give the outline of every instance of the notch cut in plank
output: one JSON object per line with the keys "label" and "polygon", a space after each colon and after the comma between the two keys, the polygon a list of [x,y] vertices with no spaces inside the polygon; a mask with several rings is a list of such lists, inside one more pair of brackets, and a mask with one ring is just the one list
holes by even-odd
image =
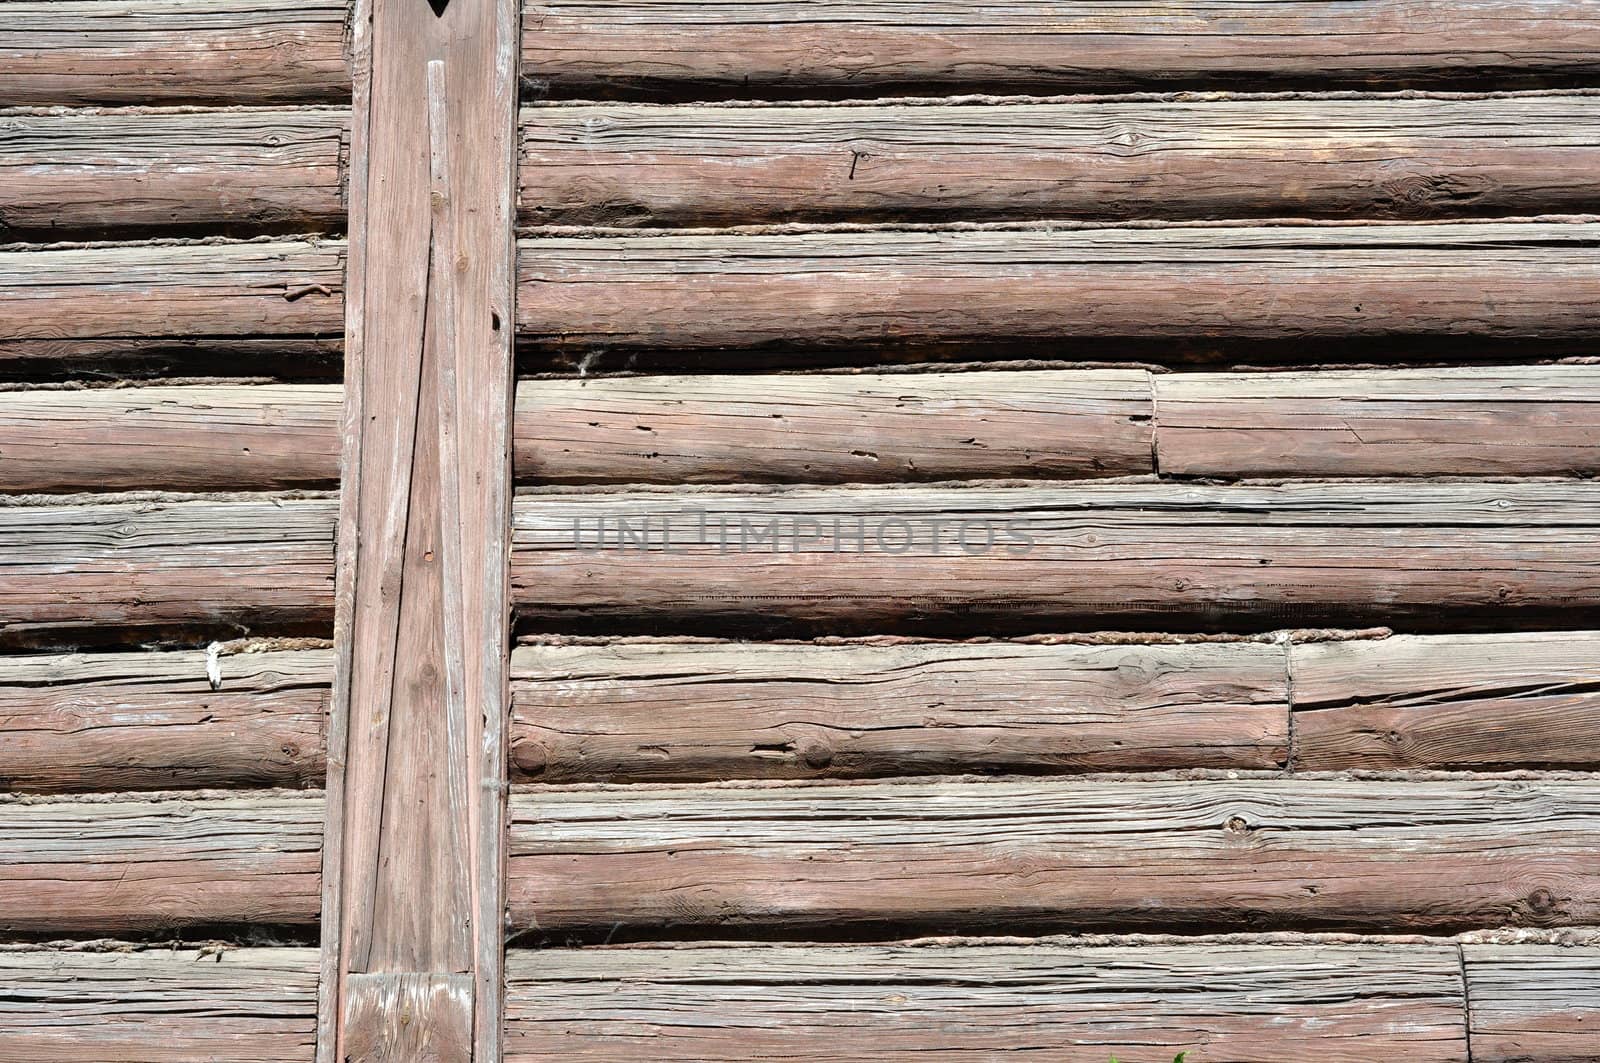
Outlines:
{"label": "notch cut in plank", "polygon": [[1438,638],[1400,636],[1363,643],[1293,645],[1290,650],[1295,712],[1295,765],[1302,770],[1401,770],[1411,768],[1451,768],[1489,770],[1515,766],[1590,770],[1600,765],[1600,692],[1595,662],[1600,659],[1600,637],[1593,632],[1553,632],[1518,635],[1462,635]]}
{"label": "notch cut in plank", "polygon": [[0,103],[10,105],[76,106],[105,103],[254,103],[336,101],[350,97],[350,71],[343,42],[348,10],[344,0],[24,0],[7,4],[7,32],[0,44]]}
{"label": "notch cut in plank", "polygon": [[1270,946],[1202,941],[1188,944],[1081,947],[1069,944],[695,947],[513,951],[508,956],[507,1060],[517,1063],[638,1058],[685,1063],[730,1063],[757,1058],[833,1061],[850,1057],[841,1045],[870,1043],[873,1057],[902,1063],[1034,1055],[1074,1063],[1104,1063],[1108,1055],[1165,1060],[1184,1050],[1241,1063],[1278,1063],[1293,1058],[1358,1063],[1391,1056],[1430,1063],[1459,1063],[1466,1058],[1461,977],[1456,950],[1450,943]]}
{"label": "notch cut in plank", "polygon": [[872,783],[789,783],[520,789],[513,795],[508,888],[512,925],[559,939],[685,938],[746,934],[840,938],[916,931],[1014,933],[1064,929],[1449,931],[1476,927],[1588,925],[1600,916],[1600,874],[1592,855],[1600,839],[1600,785],[1592,781],[1409,781],[1384,784],[1282,777],[1232,781],[911,781]]}
{"label": "notch cut in plank", "polygon": [[515,139],[519,36],[518,0],[434,5],[431,13],[403,0],[356,0],[351,192],[341,500],[322,915],[323,958],[318,1063],[406,1058],[438,1063],[499,1063],[501,1029],[505,762],[510,607],[507,576],[513,392]]}
{"label": "notch cut in plank", "polygon": [[317,923],[324,805],[321,794],[295,794],[279,791],[236,796],[115,795],[70,799],[0,799],[0,930],[9,935],[167,934],[188,927],[263,925],[313,926]]}
{"label": "notch cut in plank", "polygon": [[519,332],[527,342],[551,349],[840,347],[1024,343],[1098,358],[1109,340],[1215,341],[1444,340],[1592,341],[1600,291],[1600,222],[1560,222],[955,230],[683,235],[661,233],[594,238],[540,237],[521,241]]}
{"label": "notch cut in plank", "polygon": [[1473,1060],[1488,1063],[1572,1063],[1593,1055],[1595,1026],[1600,1023],[1600,948],[1545,945],[1462,945],[1462,952],[1468,995]]}
{"label": "notch cut in plank", "polygon": [[525,222],[555,224],[702,226],[794,222],[1054,219],[1409,218],[1586,213],[1600,206],[1600,155],[1589,133],[1600,118],[1600,96],[1523,95],[1482,98],[1301,98],[1245,97],[1147,101],[1019,102],[1010,105],[894,104],[808,107],[598,105],[536,107],[525,110],[521,132]]}
{"label": "notch cut in plank", "polygon": [[1064,89],[1185,89],[1218,85],[1365,86],[1380,83],[1414,86],[1587,80],[1600,68],[1600,19],[1589,5],[1569,0],[1487,0],[1464,6],[1444,0],[1373,0],[1352,9],[1303,0],[1265,5],[1237,0],[1206,0],[1176,9],[1160,3],[1061,5],[1045,0],[1021,0],[1003,5],[964,0],[931,9],[917,0],[841,0],[821,6],[807,0],[744,0],[708,5],[681,0],[530,0],[523,44],[526,67],[552,95],[583,98],[651,92],[680,97],[780,95],[803,98],[959,91],[1049,92]]}
{"label": "notch cut in plank", "polygon": [[512,759],[521,776],[544,782],[714,780],[734,778],[859,777],[986,772],[1045,773],[1194,767],[1269,769],[1283,766],[1289,737],[1284,648],[1261,644],[1091,645],[977,644],[822,645],[622,642],[605,645],[532,645],[518,649],[512,723]]}
{"label": "notch cut in plank", "polygon": [[0,1056],[21,1063],[311,1063],[314,1053],[318,955],[309,948],[168,948],[84,951],[37,947],[0,949]]}
{"label": "notch cut in plank", "polygon": [[1217,374],[1169,374],[1152,377],[1156,407],[1156,450],[1163,475],[1212,477],[1339,476],[1358,468],[1363,476],[1481,475],[1498,476],[1596,475],[1600,463],[1600,364],[1534,366]]}

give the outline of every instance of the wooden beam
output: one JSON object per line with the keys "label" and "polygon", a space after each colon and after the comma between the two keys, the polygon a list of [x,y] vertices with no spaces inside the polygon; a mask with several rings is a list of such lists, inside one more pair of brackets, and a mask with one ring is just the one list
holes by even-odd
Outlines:
{"label": "wooden beam", "polygon": [[505,749],[510,607],[507,588],[513,391],[515,139],[519,13],[517,1],[359,0],[356,6],[344,423],[333,699],[322,915],[323,971],[318,1044],[319,1063],[425,1058],[443,1063],[499,1063],[501,1038]]}
{"label": "wooden beam", "polygon": [[956,231],[830,231],[791,235],[648,235],[534,238],[521,244],[519,330],[527,340],[551,348],[750,348],[783,344],[815,349],[870,344],[1050,342],[1053,350],[1099,352],[1105,339],[1295,340],[1477,337],[1502,340],[1589,341],[1596,331],[1592,307],[1600,303],[1600,223],[1558,222]]}
{"label": "wooden beam", "polygon": [[1600,119],[1600,96],[1525,95],[1484,98],[1230,98],[991,105],[907,104],[786,107],[621,105],[532,107],[523,112],[524,221],[600,225],[706,225],[801,221],[1222,218],[1397,218],[1582,213],[1600,207],[1600,153],[1588,133]]}
{"label": "wooden beam", "polygon": [[1594,1030],[1600,1022],[1600,948],[1534,944],[1514,945],[1465,944],[1462,949],[1469,1007],[1472,1060],[1484,1063],[1557,1063],[1564,1060],[1578,1060],[1593,1052]]}
{"label": "wooden beam", "polygon": [[1012,934],[1032,929],[1246,929],[1329,928],[1397,932],[1478,927],[1588,925],[1600,917],[1600,873],[1592,854],[1600,839],[1600,787],[1591,780],[1388,782],[1261,778],[1236,781],[930,781],[520,788],[513,797],[508,890],[513,926],[557,938],[704,937],[768,933],[800,938],[971,929]]}
{"label": "wooden beam", "polygon": [[[1464,1005],[1457,952],[1452,944],[1238,944],[1201,939],[1193,943],[1086,947],[1057,942],[902,946],[717,946],[581,950],[515,950],[508,957],[507,1060],[517,1063],[644,1058],[675,1063],[736,1063],[754,1058],[839,1060],[843,1044],[870,1044],[872,1057],[900,1063],[933,1059],[1036,1057],[1102,1063],[1109,1058],[1165,1061],[1182,1051],[1245,1063],[1314,1059],[1331,1063],[1365,1063],[1378,1058],[1449,1063],[1466,1061]],[[1581,1036],[1555,1042],[1587,1051]]]}
{"label": "wooden beam", "polygon": [[253,103],[348,99],[351,79],[343,41],[348,10],[344,0],[24,0],[7,4],[7,30],[0,44],[0,103],[7,105],[79,105],[105,103],[198,102]]}

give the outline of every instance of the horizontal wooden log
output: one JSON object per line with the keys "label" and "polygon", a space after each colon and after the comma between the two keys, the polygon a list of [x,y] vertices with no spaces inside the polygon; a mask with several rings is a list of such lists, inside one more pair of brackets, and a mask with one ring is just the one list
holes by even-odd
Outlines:
{"label": "horizontal wooden log", "polygon": [[320,795],[257,793],[241,797],[147,800],[126,794],[104,799],[0,800],[0,931],[10,935],[158,933],[195,925],[314,925],[318,917],[323,803]]}
{"label": "horizontal wooden log", "polygon": [[1379,641],[1295,645],[1290,650],[1295,706],[1295,764],[1304,770],[1539,767],[1590,769],[1600,766],[1600,686],[1594,662],[1600,658],[1600,634],[1591,631],[1517,635],[1471,635],[1425,638],[1399,636]]}
{"label": "horizontal wooden log", "polygon": [[209,656],[201,651],[16,656],[0,659],[0,788],[25,791],[112,791],[213,786],[322,786],[325,766],[325,737],[332,663],[327,650]]}
{"label": "horizontal wooden log", "polygon": [[163,348],[176,338],[222,341],[250,339],[331,336],[342,330],[343,244],[289,241],[240,243],[130,244],[0,252],[0,333],[11,347],[21,342],[49,349],[21,351],[23,358],[70,357],[73,344],[83,344],[89,357],[148,347]]}
{"label": "horizontal wooden log", "polygon": [[691,225],[898,219],[1355,217],[1364,218],[1581,213],[1600,207],[1600,152],[1589,133],[1600,120],[1600,96],[1573,95],[1484,98],[1239,98],[1198,101],[1033,103],[1001,106],[677,107],[630,105],[534,107],[523,112],[523,220],[564,224]]}
{"label": "horizontal wooden log", "polygon": [[966,0],[932,9],[916,0],[839,0],[821,5],[803,0],[746,0],[710,5],[668,0],[530,0],[524,20],[524,68],[553,94],[587,95],[653,91],[693,94],[863,95],[944,88],[1048,90],[1059,88],[1185,87],[1213,83],[1424,84],[1590,76],[1600,69],[1600,15],[1573,0],[1478,0],[1466,5],[1435,0],[1376,0],[1351,8],[1301,0],[1264,6],[1235,0],[1209,0],[1176,9],[1156,3],[1061,5],[1042,0],[1018,0],[1002,5]]}
{"label": "horizontal wooden log", "polygon": [[69,951],[45,948],[0,950],[0,1056],[17,1063],[310,1063],[314,1054],[318,968],[316,950],[304,948],[214,948],[131,951]]}
{"label": "horizontal wooden log", "polygon": [[0,44],[0,104],[65,105],[198,101],[244,103],[348,99],[351,85],[343,41],[347,8],[343,0],[24,0],[7,4],[7,30]]}
{"label": "horizontal wooden log", "polygon": [[1237,644],[1124,645],[920,644],[922,645],[625,644],[531,647],[518,650],[513,702],[512,759],[521,776],[548,782],[876,776],[976,772],[1046,772],[1191,767],[1265,769],[1283,765],[1288,738],[1285,660],[1281,646]]}
{"label": "horizontal wooden log", "polygon": [[1583,222],[1343,226],[1119,228],[1036,231],[820,232],[796,235],[668,235],[538,238],[522,242],[518,318],[525,340],[551,347],[746,348],[789,343],[812,348],[864,344],[1045,342],[1096,357],[1104,340],[1295,340],[1469,337],[1570,342],[1593,335],[1600,298],[1600,223]]}
{"label": "horizontal wooden log", "polygon": [[1577,626],[1600,601],[1600,486],[1576,483],[1304,484],[1279,487],[1188,487],[1173,484],[681,491],[612,494],[553,491],[521,498],[514,511],[513,596],[529,622],[557,631],[620,625],[652,633],[665,624],[707,624],[749,634],[784,629],[875,632],[956,625],[990,634],[1065,626],[1105,629],[1249,628],[1378,623],[1434,630],[1462,625],[1521,626],[1533,620]]}
{"label": "horizontal wooden log", "polygon": [[1262,476],[1593,475],[1600,471],[1600,364],[1399,370],[1164,375],[1155,377],[1158,464],[1164,474],[1202,476]]}
{"label": "horizontal wooden log", "polygon": [[1038,945],[657,948],[616,950],[513,950],[508,953],[506,1056],[508,1063],[636,1058],[704,1063],[760,1059],[843,1060],[846,1045],[869,1046],[872,1057],[896,1061],[946,1061],[1037,1056],[1076,1063],[1103,1063],[1109,1058],[1167,1061],[1184,1049],[1201,1058],[1270,1063],[1293,1059],[1364,1063],[1380,1058],[1459,1063],[1467,1059],[1460,974],[1455,948],[1447,944],[1266,946],[1201,942],[1192,945],[1081,947]]}
{"label": "horizontal wooden log", "polygon": [[748,931],[838,937],[895,929],[1015,933],[1027,928],[1294,928],[1441,930],[1479,926],[1587,924],[1600,917],[1600,873],[1592,854],[1600,839],[1600,786],[1588,781],[1371,783],[1279,778],[1238,781],[792,783],[725,787],[678,785],[520,790],[513,797],[507,886],[513,927],[554,935],[714,935]]}
{"label": "horizontal wooden log", "polygon": [[1484,1063],[1570,1063],[1594,1056],[1594,1031],[1600,1023],[1600,949],[1543,945],[1466,945],[1462,948],[1469,1003],[1472,1059]]}
{"label": "horizontal wooden log", "polygon": [[0,240],[58,239],[65,235],[115,235],[135,231],[315,232],[342,229],[344,218],[341,185],[348,110],[303,107],[299,109],[26,112],[0,116]]}
{"label": "horizontal wooden log", "polygon": [[[988,634],[1009,627],[1250,627],[1401,620],[1423,628],[1581,620],[1600,603],[1600,486],[1576,482],[1192,487],[1163,484],[1001,487],[807,488],[585,494],[559,488],[524,496],[515,502],[511,571],[514,600],[528,621],[561,625],[735,624],[744,635],[770,624],[874,631],[982,621]],[[333,501],[265,499],[0,507],[0,645],[100,626],[296,629],[326,625],[331,611]]]}

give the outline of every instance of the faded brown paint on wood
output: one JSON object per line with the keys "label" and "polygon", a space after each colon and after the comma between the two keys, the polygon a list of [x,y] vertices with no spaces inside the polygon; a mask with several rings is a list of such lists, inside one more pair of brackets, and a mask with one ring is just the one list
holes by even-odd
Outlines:
{"label": "faded brown paint on wood", "polygon": [[0,930],[7,934],[92,936],[125,933],[167,933],[184,927],[220,924],[315,925],[318,912],[323,803],[321,796],[266,792],[237,797],[147,798],[112,794],[103,799],[0,800]]}
{"label": "faded brown paint on wood", "polygon": [[360,0],[355,9],[351,196],[341,508],[323,918],[323,973],[318,1052],[319,1063],[371,1063],[391,1059],[498,1063],[501,1019],[506,690],[509,625],[506,559],[510,517],[514,302],[514,169],[519,11],[515,0],[423,7],[398,0]]}
{"label": "faded brown paint on wood", "polygon": [[545,782],[841,777],[979,772],[1060,772],[1181,767],[1268,769],[1284,764],[1288,739],[1286,661],[1281,646],[1229,644],[1127,646],[910,644],[885,646],[682,643],[521,647],[515,659],[511,758],[522,776]]}
{"label": "faded brown paint on wood", "polygon": [[1600,462],[1600,364],[1409,369],[1382,372],[1336,371],[1222,374],[1173,374],[1154,377],[1159,471],[1175,476],[1264,476],[1595,475]]}
{"label": "faded brown paint on wood", "polygon": [[24,655],[0,660],[0,786],[19,791],[111,791],[209,786],[322,786],[324,777],[325,722],[330,695],[331,653],[313,650],[209,656],[201,651],[141,653]]}
{"label": "faded brown paint on wood", "polygon": [[345,211],[341,185],[349,112],[343,108],[239,110],[85,111],[17,113],[0,117],[0,239],[58,239],[64,236],[195,230],[302,233],[342,229]]}
{"label": "faded brown paint on wood", "polygon": [[316,951],[302,948],[187,948],[170,946],[142,951],[72,951],[39,947],[0,950],[0,1056],[14,1063],[288,1063],[311,1063],[314,1051],[317,974]]}
{"label": "faded brown paint on wood", "polygon": [[60,105],[202,101],[253,102],[338,100],[350,96],[350,76],[343,41],[347,10],[344,0],[25,0],[7,3],[7,31],[0,45],[0,105]]}
{"label": "faded brown paint on wood", "polygon": [[1600,1024],[1600,948],[1541,945],[1466,945],[1461,948],[1468,990],[1472,1060],[1493,1063],[1575,1063],[1593,1057],[1596,1026]]}
{"label": "faded brown paint on wood", "polygon": [[1588,924],[1600,916],[1600,873],[1592,854],[1600,839],[1600,787],[1589,781],[1355,782],[1270,778],[1245,781],[958,781],[529,788],[514,794],[508,887],[512,922],[548,934],[703,936],[769,932],[798,937],[954,929],[1009,934],[1044,928],[1266,929],[1310,927],[1402,931],[1491,926]]}
{"label": "faded brown paint on wood", "polygon": [[875,1059],[929,1061],[1041,1057],[1074,1063],[1104,1063],[1108,1057],[1167,1060],[1180,1051],[1246,1063],[1309,1059],[1361,1063],[1388,1056],[1434,1063],[1459,1063],[1466,1059],[1461,977],[1455,948],[1449,945],[1240,945],[1201,941],[1194,944],[1145,947],[1034,945],[656,948],[617,950],[514,950],[508,957],[507,1060],[518,1062],[644,1058],[698,1063],[773,1058],[835,1063],[860,1058],[863,1045]]}
{"label": "faded brown paint on wood", "polygon": [[1600,635],[1587,631],[1425,638],[1398,636],[1376,642],[1296,645],[1290,648],[1294,685],[1296,766],[1306,770],[1454,768],[1485,770],[1516,765],[1589,770],[1600,764]]}
{"label": "faded brown paint on wood", "polygon": [[1064,8],[1047,0],[1011,0],[1003,5],[966,0],[932,9],[917,0],[785,0],[702,4],[679,0],[529,0],[524,39],[526,68],[555,94],[579,95],[636,91],[818,94],[862,95],[959,87],[975,91],[1188,86],[1198,82],[1434,83],[1447,80],[1588,75],[1600,67],[1600,19],[1589,6],[1568,0],[1379,0],[1354,7],[1301,0],[1264,6],[1247,0],[1209,0],[1181,5],[1086,3]]}
{"label": "faded brown paint on wood", "polygon": [[792,221],[871,221],[887,219],[1355,217],[1362,218],[1583,213],[1600,204],[1600,152],[1589,133],[1600,119],[1600,98],[1578,95],[1435,99],[1223,98],[1199,101],[1031,103],[1011,105],[860,105],[829,107],[552,106],[527,109],[522,129],[524,220],[564,224],[702,225]]}
{"label": "faded brown paint on wood", "polygon": [[1108,338],[1274,340],[1412,336],[1567,341],[1592,336],[1600,292],[1600,224],[1562,223],[1068,229],[1055,231],[820,232],[796,235],[672,235],[536,238],[521,243],[519,330],[530,341],[556,348],[742,348],[783,343],[825,348],[871,343],[1050,341],[1093,352],[1092,340]]}

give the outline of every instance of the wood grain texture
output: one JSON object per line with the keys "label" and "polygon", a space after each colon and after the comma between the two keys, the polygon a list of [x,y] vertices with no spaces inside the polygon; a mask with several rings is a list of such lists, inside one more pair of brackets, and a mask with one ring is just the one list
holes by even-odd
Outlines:
{"label": "wood grain texture", "polygon": [[1473,1060],[1490,1063],[1574,1063],[1595,1058],[1595,1028],[1600,1024],[1600,951],[1592,947],[1565,947],[1545,945],[1467,945],[1462,948],[1468,992]]}
{"label": "wood grain texture", "polygon": [[7,30],[0,47],[0,105],[61,105],[201,101],[243,103],[338,100],[350,95],[350,76],[343,45],[346,4],[340,0],[23,0],[6,4]]}
{"label": "wood grain texture", "polygon": [[529,73],[554,94],[587,96],[645,91],[703,94],[873,95],[896,91],[1087,88],[1176,87],[1221,83],[1413,84],[1590,75],[1600,67],[1600,19],[1591,6],[1571,0],[1379,0],[1354,6],[1302,0],[1264,6],[1244,0],[1206,0],[1176,8],[1155,3],[1058,5],[1047,0],[1011,0],[1002,4],[965,0],[933,8],[916,0],[780,0],[701,4],[680,0],[530,0],[525,20],[524,59]]}
{"label": "wood grain texture", "polygon": [[1386,372],[1340,371],[1221,374],[1169,374],[1154,377],[1159,471],[1180,476],[1269,476],[1592,475],[1600,471],[1600,364],[1395,370]]}
{"label": "wood grain texture", "polygon": [[175,948],[122,952],[81,952],[42,948],[0,951],[0,1055],[12,1063],[288,1063],[310,1063],[314,1050],[317,973],[316,952],[301,948]]}
{"label": "wood grain texture", "polygon": [[214,786],[322,786],[332,654],[314,650],[227,655],[210,658],[202,651],[111,654],[44,654],[0,658],[0,787],[18,791],[113,791]]}
{"label": "wood grain texture", "polygon": [[146,799],[124,794],[102,799],[0,801],[0,932],[84,935],[171,932],[187,926],[226,924],[315,925],[318,913],[323,803],[321,796],[263,792],[237,797],[200,796],[194,799]]}
{"label": "wood grain texture", "polygon": [[1600,689],[1595,661],[1600,660],[1600,634],[1589,631],[1518,635],[1469,635],[1428,638],[1398,636],[1376,642],[1296,645],[1290,648],[1295,710],[1295,764],[1305,770],[1438,768],[1491,769],[1515,765],[1589,770],[1600,764]]}
{"label": "wood grain texture", "polygon": [[142,232],[223,231],[247,236],[258,232],[303,233],[343,229],[345,209],[340,188],[349,114],[344,108],[21,112],[0,116],[0,240],[51,240],[75,235],[111,236]]}
{"label": "wood grain texture", "polygon": [[1260,1063],[1305,1059],[1360,1063],[1387,1056],[1434,1063],[1459,1063],[1466,1059],[1461,980],[1455,949],[1447,945],[1335,946],[1253,946],[1202,942],[1191,945],[1080,948],[1054,945],[649,948],[621,950],[513,950],[508,957],[507,1059],[514,1062],[641,1059],[702,1063],[781,1058],[823,1063],[860,1059],[863,1045],[873,1057],[901,1062],[1041,1057],[1071,1063],[1105,1063],[1107,1058],[1166,1060],[1185,1048],[1205,1059]]}
{"label": "wood grain texture", "polygon": [[768,222],[1040,218],[1444,217],[1584,213],[1600,204],[1600,152],[1589,133],[1600,119],[1600,97],[1573,95],[1488,98],[1223,98],[1199,101],[1031,103],[1012,105],[769,107],[611,105],[525,109],[522,138],[525,221],[563,224],[702,225]]}
{"label": "wood grain texture", "polygon": [[1513,619],[1579,624],[1600,602],[1600,488],[1577,483],[1303,484],[1275,487],[1191,487],[1172,484],[671,491],[606,494],[552,490],[518,499],[512,561],[513,595],[527,621],[557,631],[618,624],[653,633],[664,624],[707,624],[747,637],[768,629],[878,632],[934,626],[991,634],[1069,626],[1127,630],[1397,624],[1428,630],[1459,625],[1522,626]]}
{"label": "wood grain texture", "polygon": [[856,646],[688,643],[525,646],[515,656],[511,756],[520,776],[546,782],[886,776],[978,772],[1063,772],[1167,767],[1272,768],[1283,765],[1288,741],[1286,663],[1281,646],[1234,644],[1119,646],[991,644]]}
{"label": "wood grain texture", "polygon": [[1600,223],[1562,223],[1085,229],[1049,231],[820,232],[795,235],[669,235],[539,238],[522,241],[519,328],[528,341],[552,348],[747,348],[784,343],[812,347],[907,343],[1053,342],[1068,351],[1097,352],[1096,339],[1249,340],[1410,337],[1566,341],[1592,336],[1600,292]]}
{"label": "wood grain texture", "polygon": [[704,936],[754,932],[835,938],[906,929],[1014,934],[1029,928],[1271,929],[1316,927],[1400,931],[1488,926],[1588,924],[1600,915],[1600,875],[1592,854],[1600,839],[1600,787],[1591,781],[1352,782],[1270,778],[1245,781],[960,781],[531,788],[513,794],[508,893],[513,926],[549,934]]}

